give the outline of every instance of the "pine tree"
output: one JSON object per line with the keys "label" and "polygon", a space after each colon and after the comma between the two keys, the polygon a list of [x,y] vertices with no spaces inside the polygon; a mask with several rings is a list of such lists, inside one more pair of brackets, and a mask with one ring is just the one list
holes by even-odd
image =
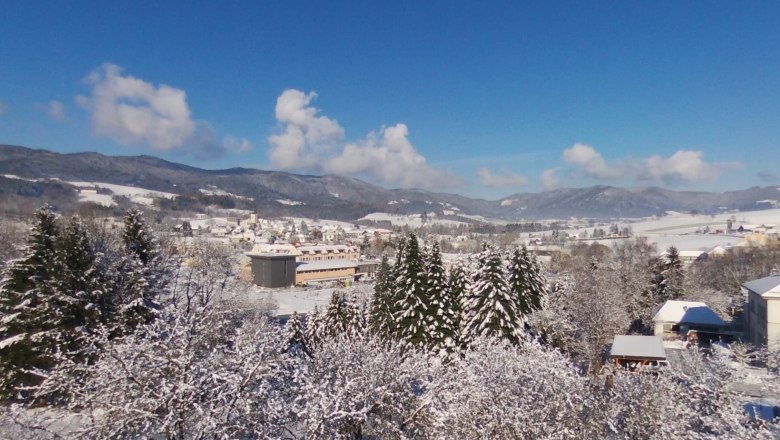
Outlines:
{"label": "pine tree", "polygon": [[351,296],[343,292],[338,291],[334,291],[329,304],[322,321],[321,327],[322,335],[326,338],[330,338],[342,335],[350,337],[358,336],[363,333],[364,327],[362,316],[360,309]]}
{"label": "pine tree", "polygon": [[56,259],[57,275],[53,281],[54,295],[48,302],[48,308],[59,316],[59,329],[62,333],[62,349],[74,355],[80,351],[85,337],[93,333],[105,319],[101,314],[101,306],[108,294],[105,290],[106,284],[100,273],[98,258],[87,229],[78,217],[72,217],[56,241]]}
{"label": "pine tree", "polygon": [[532,255],[528,253],[527,249],[524,245],[521,249],[517,249],[513,251],[509,259],[508,278],[509,287],[517,299],[518,309],[523,316],[542,308],[543,299],[546,294],[546,289],[539,265]]}
{"label": "pine tree", "polygon": [[32,228],[23,257],[10,263],[0,284],[0,397],[7,398],[14,396],[16,389],[20,386],[37,384],[41,379],[33,370],[50,368],[53,364],[52,356],[56,349],[57,342],[56,335],[51,331],[58,326],[58,315],[50,313],[48,301],[53,295],[54,287],[53,281],[57,271],[57,261],[56,242],[59,233],[55,215],[49,206],[45,205],[35,213]]}
{"label": "pine tree", "polygon": [[131,208],[126,213],[124,220],[124,226],[122,234],[122,239],[125,246],[129,252],[140,260],[143,265],[148,265],[158,254],[158,247],[157,242],[148,227],[143,217],[143,212],[135,208]]}
{"label": "pine tree", "polygon": [[392,268],[389,264],[387,256],[383,255],[378,271],[371,302],[369,313],[368,325],[370,330],[374,333],[388,338],[393,332],[394,325],[392,313],[392,299],[393,283],[391,277]]}
{"label": "pine tree", "polygon": [[118,277],[116,283],[119,293],[116,307],[126,330],[131,330],[140,324],[150,322],[157,314],[159,307],[157,300],[159,295],[167,283],[167,272],[160,258],[160,250],[157,241],[149,229],[143,217],[143,213],[135,208],[128,210],[124,220],[124,228],[122,232],[122,238],[127,254],[119,264]]}
{"label": "pine tree", "polygon": [[296,356],[302,354],[311,355],[308,347],[308,343],[305,329],[298,313],[295,310],[285,325],[285,336],[287,343],[286,352]]}
{"label": "pine tree", "polygon": [[683,294],[683,283],[684,275],[682,265],[677,248],[672,246],[667,249],[665,256],[662,257],[655,272],[653,283],[657,303],[662,303],[668,300],[672,300],[679,299]]}
{"label": "pine tree", "polygon": [[315,306],[312,312],[307,314],[306,323],[306,338],[310,349],[318,347],[322,341],[323,337],[322,330],[322,314],[318,306]]}
{"label": "pine tree", "polygon": [[424,278],[427,297],[430,304],[426,318],[427,331],[430,342],[429,349],[440,354],[455,352],[456,347],[458,322],[457,321],[457,309],[455,305],[456,300],[452,297],[446,278],[445,272],[438,244],[434,242],[430,250],[425,256],[425,273]]}
{"label": "pine tree", "polygon": [[524,322],[515,297],[512,293],[504,277],[501,257],[495,250],[486,245],[478,258],[478,268],[472,275],[470,282],[470,290],[464,306],[464,323],[461,337],[467,346],[473,338],[480,336],[494,336],[515,343],[519,341],[524,326]]}
{"label": "pine tree", "polygon": [[403,258],[397,262],[397,277],[395,283],[395,301],[394,320],[396,324],[396,334],[406,349],[423,348],[428,346],[430,342],[430,335],[428,334],[427,317],[430,312],[430,302],[426,288],[425,272],[417,238],[411,233],[404,247]]}

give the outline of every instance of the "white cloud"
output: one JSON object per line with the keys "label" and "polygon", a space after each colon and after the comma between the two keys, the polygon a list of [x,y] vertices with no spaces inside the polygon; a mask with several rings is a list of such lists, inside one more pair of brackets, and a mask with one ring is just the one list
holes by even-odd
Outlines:
{"label": "white cloud", "polygon": [[541,175],[540,180],[541,186],[544,191],[548,191],[558,189],[564,187],[565,183],[558,175],[560,168],[553,168],[545,170]]}
{"label": "white cloud", "polygon": [[370,133],[366,140],[359,143],[350,143],[344,146],[342,153],[326,160],[323,168],[325,172],[338,174],[357,175],[368,175],[383,183],[397,185],[403,187],[440,188],[457,186],[463,182],[460,178],[448,172],[434,168],[427,164],[426,158],[419,153],[408,139],[408,127],[404,124],[400,123],[390,127],[384,127],[377,133]]}
{"label": "white cloud", "polygon": [[613,180],[622,178],[625,172],[618,167],[608,165],[602,156],[593,147],[580,143],[576,143],[571,148],[564,150],[563,158],[565,162],[578,168],[588,177],[599,180]]}
{"label": "white cloud", "polygon": [[283,169],[311,169],[317,165],[320,154],[330,149],[334,143],[344,138],[344,130],[336,121],[324,116],[317,116],[319,110],[309,105],[317,96],[315,92],[305,94],[300,90],[288,89],[283,92],[277,100],[275,112],[277,121],[285,125],[282,133],[270,136],[269,141],[271,147],[269,151],[271,162],[274,166]]}
{"label": "white cloud", "polygon": [[660,182],[670,185],[711,182],[717,179],[723,172],[741,167],[739,162],[724,163],[706,163],[703,158],[704,154],[700,151],[679,150],[667,159],[660,156],[653,156],[646,159],[641,169],[639,179]]}
{"label": "white cloud", "polygon": [[[90,96],[76,96],[76,102],[91,113],[93,134],[98,137],[107,138],[124,145],[147,145],[158,151],[181,151],[202,159],[218,157],[226,152],[243,153],[253,148],[251,142],[228,135],[219,140],[212,125],[205,121],[199,121],[192,118],[185,91],[163,84],[155,86],[149,82],[122,73],[122,68],[113,64],[105,64],[88,75],[86,81],[91,87]],[[50,115],[57,120],[65,117],[64,106],[57,101],[51,101],[48,110]]]}
{"label": "white cloud", "polygon": [[[710,182],[714,181],[724,172],[741,167],[740,162],[714,163],[704,161],[704,153],[700,151],[680,150],[667,158],[657,155],[642,159],[625,158],[611,163],[606,162],[601,154],[592,147],[579,142],[568,149],[564,150],[563,159],[583,176],[600,181],[610,181],[626,179],[674,186],[675,185]],[[556,174],[552,171],[548,176],[542,175],[542,187],[553,187],[555,182]],[[544,185],[545,178],[550,185]]]}
{"label": "white cloud", "polygon": [[65,121],[66,117],[65,108],[62,102],[55,100],[49,102],[47,108],[47,112],[52,119],[59,122]]}
{"label": "white cloud", "polygon": [[499,171],[494,173],[493,171],[486,167],[481,167],[477,169],[477,176],[480,184],[487,187],[492,187],[496,188],[501,187],[514,187],[526,185],[528,182],[528,178],[522,175],[513,172],[503,167]]}
{"label": "white cloud", "polygon": [[281,132],[269,137],[269,155],[272,165],[280,169],[307,170],[346,175],[367,176],[381,183],[406,187],[439,188],[456,186],[463,180],[448,172],[431,167],[409,140],[407,126],[400,123],[369,134],[366,139],[344,144],[345,131],[336,120],[320,115],[319,110],[310,104],[318,96],[313,92],[307,94],[298,90],[290,89],[284,91],[276,101],[276,120],[282,124]]}

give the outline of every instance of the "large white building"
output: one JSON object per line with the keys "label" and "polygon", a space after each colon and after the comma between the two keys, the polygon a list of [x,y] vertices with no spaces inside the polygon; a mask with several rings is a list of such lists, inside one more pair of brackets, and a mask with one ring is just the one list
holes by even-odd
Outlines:
{"label": "large white building", "polygon": [[765,345],[776,346],[780,345],[780,276],[771,276],[744,283],[743,287],[747,294],[748,300],[745,313],[746,321],[746,335],[748,342],[759,345]]}

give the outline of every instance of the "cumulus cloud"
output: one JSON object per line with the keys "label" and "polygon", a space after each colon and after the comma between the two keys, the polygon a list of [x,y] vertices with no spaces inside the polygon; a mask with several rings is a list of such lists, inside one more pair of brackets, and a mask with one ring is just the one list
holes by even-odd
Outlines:
{"label": "cumulus cloud", "polygon": [[167,151],[179,148],[194,135],[196,126],[187,103],[185,91],[163,84],[156,87],[150,83],[129,75],[123,75],[121,67],[111,64],[105,64],[88,75],[86,81],[91,87],[91,96],[77,96],[77,102],[91,113],[93,135],[110,139],[125,145],[147,144],[158,150]]}
{"label": "cumulus cloud", "polygon": [[56,121],[60,122],[65,121],[66,117],[65,108],[62,102],[55,100],[51,100],[47,106],[47,112],[50,117]]}
{"label": "cumulus cloud", "polygon": [[541,174],[540,179],[541,186],[544,191],[549,191],[561,188],[565,186],[565,182],[559,177],[558,173],[561,169],[557,167],[556,168],[548,169]]}
{"label": "cumulus cloud", "polygon": [[[89,96],[76,96],[76,103],[91,113],[93,135],[109,139],[124,145],[145,145],[159,151],[179,151],[190,154],[200,159],[215,158],[227,152],[243,153],[253,148],[251,142],[245,139],[237,139],[229,135],[220,140],[210,123],[193,119],[185,91],[163,84],[156,86],[149,82],[123,73],[123,68],[113,64],[105,64],[88,75],[85,81],[91,88]],[[53,118],[59,120],[65,117],[64,106],[56,100],[49,104],[48,112]]]}
{"label": "cumulus cloud", "polygon": [[[741,167],[740,162],[733,162],[711,163],[704,160],[704,153],[700,151],[680,150],[669,157],[664,157],[657,155],[642,159],[623,158],[610,163],[606,161],[600,153],[592,147],[581,143],[576,143],[570,148],[564,150],[563,155],[564,162],[572,167],[574,173],[599,181],[612,181],[630,178],[638,181],[649,182],[673,186],[687,184],[712,182],[725,172]],[[555,174],[551,173],[547,178],[550,182]]]}
{"label": "cumulus cloud", "polygon": [[639,175],[639,180],[648,180],[673,185],[710,182],[714,181],[723,173],[740,167],[739,162],[721,163],[709,163],[703,160],[704,153],[700,151],[680,150],[669,157],[653,156],[646,159]]}
{"label": "cumulus cloud", "polygon": [[282,169],[311,169],[317,165],[320,155],[331,149],[336,142],[342,140],[344,136],[344,129],[334,120],[324,116],[318,116],[319,110],[309,104],[317,97],[315,92],[306,94],[298,90],[290,89],[285,91],[278,97],[275,111],[276,119],[285,126],[281,133],[270,136],[269,141],[271,147],[269,153],[272,165]]}
{"label": "cumulus cloud", "polygon": [[480,184],[484,186],[497,188],[504,187],[514,187],[526,185],[528,182],[528,178],[522,175],[513,172],[503,167],[498,172],[494,172],[490,169],[486,167],[481,167],[477,169],[477,176]]}
{"label": "cumulus cloud", "polygon": [[571,148],[564,150],[563,158],[566,163],[578,168],[588,177],[598,180],[613,180],[622,178],[625,172],[620,167],[608,165],[600,153],[596,151],[593,147],[580,143],[576,143]]}
{"label": "cumulus cloud", "polygon": [[281,169],[305,170],[347,175],[366,176],[381,183],[406,187],[439,188],[457,186],[463,180],[446,171],[431,167],[409,140],[408,127],[401,123],[370,133],[364,140],[344,143],[345,131],[336,120],[320,115],[320,111],[310,104],[318,96],[313,92],[307,94],[298,90],[291,89],[283,92],[277,100],[275,112],[277,121],[281,124],[280,132],[269,137],[269,155],[272,165]]}

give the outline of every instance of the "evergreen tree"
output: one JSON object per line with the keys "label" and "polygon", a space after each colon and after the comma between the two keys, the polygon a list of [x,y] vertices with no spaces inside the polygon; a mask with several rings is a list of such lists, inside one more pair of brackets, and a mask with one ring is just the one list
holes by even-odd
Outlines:
{"label": "evergreen tree", "polygon": [[429,301],[429,312],[426,317],[427,332],[430,340],[429,347],[433,352],[442,353],[450,353],[456,351],[457,331],[458,326],[456,301],[451,294],[447,281],[438,243],[434,242],[430,250],[425,256],[425,273],[424,277],[427,300]]}
{"label": "evergreen tree", "polygon": [[307,314],[306,323],[306,339],[309,345],[309,348],[318,347],[323,338],[322,331],[322,315],[319,306],[315,306],[312,312]]}
{"label": "evergreen tree", "polygon": [[10,263],[0,284],[0,398],[10,398],[14,396],[18,387],[37,384],[42,379],[33,371],[49,369],[53,364],[52,356],[57,346],[57,335],[52,331],[59,326],[58,311],[51,311],[49,300],[54,294],[54,278],[57,273],[57,262],[56,241],[59,233],[55,215],[49,206],[45,205],[35,213],[32,228],[23,257]]}
{"label": "evergreen tree", "polygon": [[149,322],[156,316],[159,309],[158,296],[167,284],[167,271],[160,257],[160,250],[157,241],[149,229],[143,217],[143,213],[135,208],[128,210],[124,220],[124,228],[122,232],[122,238],[127,254],[119,264],[116,282],[119,293],[116,307],[119,312],[120,318],[127,330],[131,330],[140,324]]}
{"label": "evergreen tree", "polygon": [[101,305],[105,303],[108,293],[105,289],[106,283],[100,272],[98,258],[87,229],[78,217],[72,217],[56,241],[56,259],[57,275],[53,281],[54,295],[49,301],[49,309],[59,317],[59,329],[62,333],[61,349],[74,355],[80,351],[85,336],[92,334],[99,325],[104,322],[106,317],[101,315]]}
{"label": "evergreen tree", "polygon": [[295,310],[287,322],[285,328],[285,336],[287,343],[286,352],[295,355],[299,355],[303,353],[307,355],[311,355],[308,347],[308,343],[305,329],[298,313]]}
{"label": "evergreen tree", "polygon": [[126,213],[124,220],[124,226],[122,234],[122,239],[125,246],[130,253],[139,259],[143,265],[148,265],[158,254],[158,247],[157,242],[148,227],[143,217],[143,212],[135,208],[131,208]]}
{"label": "evergreen tree", "polygon": [[504,277],[500,254],[486,244],[478,258],[478,268],[472,275],[470,283],[470,290],[464,308],[464,323],[461,337],[467,346],[473,338],[480,336],[492,336],[507,340],[513,343],[517,343],[521,337],[524,325],[523,317],[519,310],[516,298],[512,293]]}
{"label": "evergreen tree", "polygon": [[375,334],[387,337],[392,335],[394,326],[392,311],[392,297],[393,285],[391,277],[392,268],[389,264],[387,256],[383,255],[378,271],[371,302],[368,321],[369,329]]}
{"label": "evergreen tree", "polygon": [[395,303],[394,318],[396,325],[396,334],[406,349],[428,347],[430,342],[430,336],[428,332],[427,319],[431,306],[426,287],[425,272],[417,238],[411,233],[404,247],[403,257],[396,263],[397,271],[397,277],[395,283]]}
{"label": "evergreen tree", "polygon": [[334,291],[327,309],[323,318],[321,326],[322,336],[327,338],[342,335],[351,337],[362,335],[364,328],[362,316],[360,309],[351,296],[343,292],[338,291]]}
{"label": "evergreen tree", "polygon": [[679,299],[683,294],[683,283],[684,275],[682,265],[677,248],[672,246],[667,249],[666,253],[660,260],[655,273],[653,283],[657,303],[662,303],[668,300],[672,300]]}
{"label": "evergreen tree", "polygon": [[546,295],[546,289],[543,277],[538,263],[532,255],[528,253],[527,249],[524,245],[521,249],[514,250],[509,258],[508,279],[509,288],[516,297],[519,311],[523,316],[527,315],[533,311],[541,309],[544,296]]}

